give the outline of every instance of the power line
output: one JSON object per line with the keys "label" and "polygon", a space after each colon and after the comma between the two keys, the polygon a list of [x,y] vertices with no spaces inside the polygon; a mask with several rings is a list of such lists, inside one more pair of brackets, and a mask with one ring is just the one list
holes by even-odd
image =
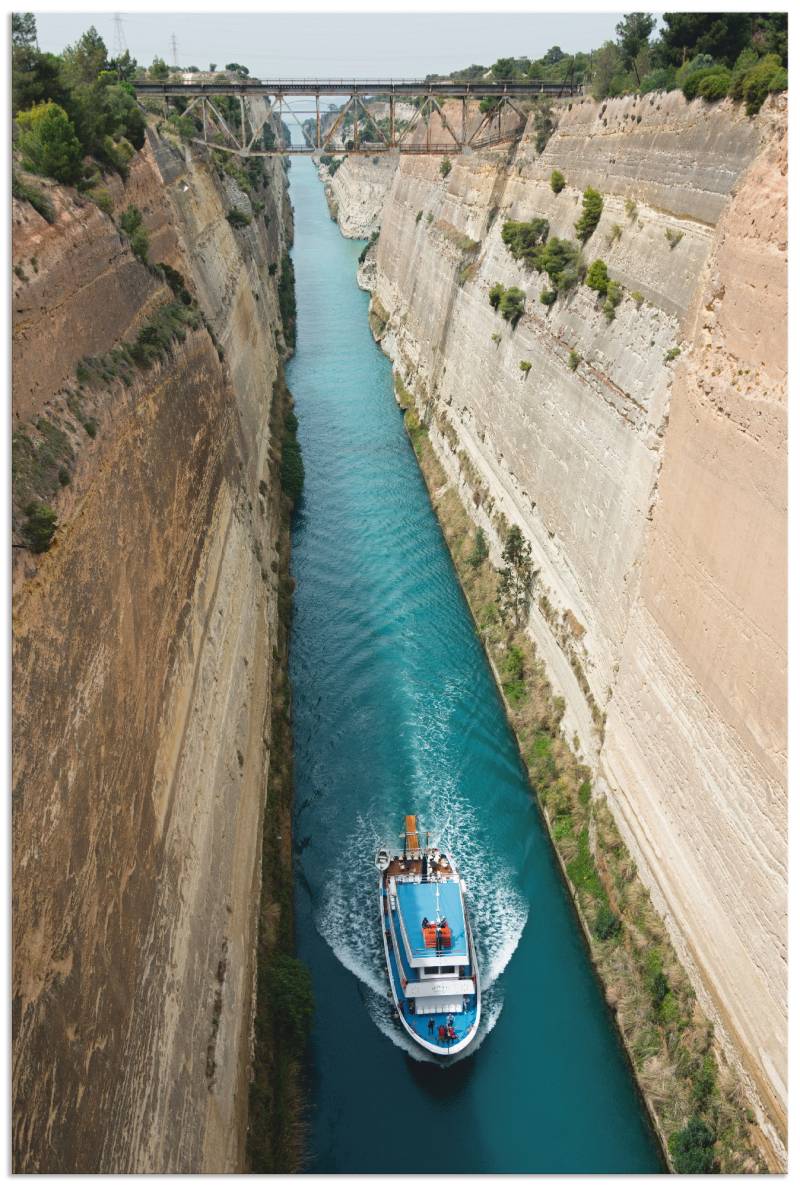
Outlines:
{"label": "power line", "polygon": [[170,42],[172,53],[172,63],[173,67],[178,68],[177,41],[174,33],[171,34]]}

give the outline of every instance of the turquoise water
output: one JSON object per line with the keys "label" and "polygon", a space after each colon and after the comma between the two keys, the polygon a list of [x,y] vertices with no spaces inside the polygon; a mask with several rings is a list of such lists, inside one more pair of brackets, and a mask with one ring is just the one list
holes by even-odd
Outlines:
{"label": "turquoise water", "polygon": [[[299,418],[307,481],[294,526],[292,565],[296,587],[291,657],[296,758],[295,848],[298,951],[312,969],[317,1009],[311,1047],[308,1170],[317,1172],[655,1172],[662,1164],[529,789],[489,671],[393,397],[390,365],[372,341],[367,324],[368,297],[355,286],[356,260],[362,244],[344,240],[331,220],[311,162],[296,159],[289,174],[296,219],[297,352],[287,371]],[[445,1068],[404,1039],[390,1012],[381,947],[374,854],[380,842],[398,836],[405,812],[413,812],[457,858],[467,882],[485,993],[481,1033],[467,1052]]]}

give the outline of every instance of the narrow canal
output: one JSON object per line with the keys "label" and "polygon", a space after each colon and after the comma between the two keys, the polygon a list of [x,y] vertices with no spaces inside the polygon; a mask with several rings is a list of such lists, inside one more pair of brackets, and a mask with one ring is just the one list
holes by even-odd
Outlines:
{"label": "narrow canal", "polygon": [[[656,1172],[662,1168],[660,1156],[586,953],[497,694],[393,397],[390,365],[374,344],[367,325],[368,297],[355,286],[359,244],[342,238],[330,217],[311,161],[298,159],[289,173],[296,220],[297,352],[287,371],[299,418],[307,481],[292,536],[296,585],[291,661],[296,759],[296,893],[299,954],[312,969],[317,1008],[310,1053],[309,1172]],[[486,995],[482,1031],[468,1052],[446,1068],[409,1047],[391,1016],[382,957],[374,854],[379,842],[398,836],[405,812],[412,812],[458,858],[467,886]]]}

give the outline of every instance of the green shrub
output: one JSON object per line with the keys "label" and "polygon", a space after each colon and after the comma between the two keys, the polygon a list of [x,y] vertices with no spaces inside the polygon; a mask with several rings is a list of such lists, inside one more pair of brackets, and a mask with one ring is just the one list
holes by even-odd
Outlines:
{"label": "green shrub", "polygon": [[692,1090],[692,1100],[700,1109],[704,1109],[712,1098],[717,1094],[717,1070],[715,1058],[712,1053],[707,1053],[703,1059],[700,1067],[694,1078]]}
{"label": "green shrub", "polygon": [[607,302],[612,308],[616,308],[621,302],[624,292],[622,285],[618,281],[609,280],[606,291]]}
{"label": "green shrub", "polygon": [[89,418],[82,422],[85,431],[91,439],[95,439],[97,432],[97,421],[93,418]]}
{"label": "green shrub", "polygon": [[556,127],[552,107],[537,105],[534,115],[533,125],[534,133],[534,141],[537,152],[541,153]]}
{"label": "green shrub", "polygon": [[527,222],[510,220],[504,222],[501,232],[501,238],[515,259],[520,259],[529,264],[536,266],[541,246],[545,243],[549,233],[549,222],[542,218],[536,218]]}
{"label": "green shrub", "polygon": [[17,123],[19,131],[18,142],[24,165],[32,171],[52,178],[66,184],[73,184],[80,180],[82,157],[81,146],[75,132],[75,127],[64,109],[54,102],[42,102],[17,115]]}
{"label": "green shrub", "polygon": [[781,66],[780,60],[776,54],[768,54],[747,72],[742,83],[742,95],[745,101],[745,108],[748,116],[753,116],[759,111],[768,94],[772,91],[784,89],[786,82],[786,72]]}
{"label": "green shrub", "polygon": [[600,881],[590,849],[588,831],[585,826],[581,831],[578,838],[578,851],[576,855],[567,865],[567,875],[577,890],[583,890],[599,901],[603,901],[605,897],[605,892]]}
{"label": "green shrub", "polygon": [[629,219],[634,220],[638,213],[638,208],[636,203],[632,197],[626,197],[624,204],[626,214]]}
{"label": "green shrub", "polygon": [[364,264],[369,249],[377,242],[380,231],[378,230],[372,232],[370,238],[358,256],[358,260],[359,264]]}
{"label": "green shrub", "polygon": [[415,222],[418,224],[421,220],[423,215],[423,212],[421,208],[417,213],[415,218]]}
{"label": "green shrub", "polygon": [[113,212],[113,204],[111,196],[107,189],[101,187],[89,190],[88,195],[103,213],[111,216]]}
{"label": "green shrub", "polygon": [[174,341],[184,340],[186,328],[197,329],[203,324],[199,311],[180,302],[176,302],[160,307],[138,333],[136,339],[128,348],[128,354],[132,362],[141,369],[146,369],[169,353]]}
{"label": "green shrub", "polygon": [[609,279],[607,270],[607,266],[602,259],[596,259],[590,266],[588,270],[584,281],[586,286],[602,295],[606,294],[609,283]]}
{"label": "green shrub", "polygon": [[120,228],[129,236],[142,226],[143,218],[141,211],[136,205],[129,205],[122,214],[119,221]]}
{"label": "green shrub", "polygon": [[489,550],[483,529],[479,527],[476,533],[474,545],[467,559],[467,563],[474,569],[479,568],[489,554]]}
{"label": "green shrub", "polygon": [[304,467],[301,449],[297,436],[297,430],[298,424],[296,415],[290,410],[285,416],[281,460],[280,478],[282,489],[294,504],[301,494],[304,483]]}
{"label": "green shrub", "polygon": [[22,527],[21,532],[27,543],[30,550],[35,553],[40,553],[48,550],[57,526],[57,516],[55,511],[46,504],[37,500],[33,500],[25,507],[26,521]]}
{"label": "green shrub", "polygon": [[594,933],[599,940],[605,941],[615,937],[621,931],[621,922],[619,918],[605,902],[601,902],[593,926]]}
{"label": "green shrub", "polygon": [[686,99],[690,101],[698,96],[702,84],[711,79],[720,79],[724,84],[726,94],[730,81],[730,73],[724,66],[714,65],[691,72],[685,79],[681,88]]}
{"label": "green shrub", "polygon": [[657,1011],[666,997],[670,990],[667,978],[663,971],[659,970],[651,977],[649,984],[653,1008]]}
{"label": "green shrub", "polygon": [[539,298],[541,303],[548,307],[554,303],[558,295],[556,290],[545,289],[540,294]]}
{"label": "green shrub", "polygon": [[532,367],[532,363],[527,360],[521,360],[519,364],[520,369],[526,376],[530,371]]}
{"label": "green shrub", "polygon": [[713,1150],[715,1138],[711,1129],[694,1115],[682,1129],[670,1135],[668,1142],[668,1147],[676,1172],[683,1174],[710,1174],[714,1169],[714,1155]]}
{"label": "green shrub", "polygon": [[278,282],[278,297],[285,342],[290,349],[294,348],[296,340],[296,312],[295,279],[294,269],[292,260],[288,252],[284,252],[281,263],[281,270]]}
{"label": "green shrub", "polygon": [[576,235],[584,244],[594,231],[601,217],[603,206],[602,195],[595,189],[588,186],[583,195],[582,204],[582,213],[575,224]]}
{"label": "green shrub", "polygon": [[677,346],[675,346],[665,353],[665,362],[670,362],[679,356],[680,352],[680,348]]}
{"label": "green shrub", "polygon": [[238,208],[234,206],[226,215],[227,220],[234,229],[242,228],[251,224],[251,216]]}
{"label": "green shrub", "polygon": [[140,262],[146,265],[148,263],[149,243],[149,237],[145,228],[143,226],[138,228],[130,237],[130,244],[132,252]]}
{"label": "green shrub", "polygon": [[491,340],[497,345],[499,345],[502,339],[501,334],[496,332],[491,334]]}
{"label": "green shrub", "polygon": [[726,97],[729,91],[730,75],[728,71],[707,75],[701,81],[697,90],[698,95],[708,102],[718,101]]}
{"label": "green shrub", "polygon": [[266,995],[279,1027],[288,1033],[291,1043],[301,1052],[309,1039],[314,1012],[314,1005],[310,971],[303,962],[282,952],[277,952],[273,956],[267,971],[267,984]]}
{"label": "green shrub", "polygon": [[558,170],[556,169],[551,172],[550,179],[550,184],[552,191],[556,194],[560,193],[565,188],[565,179],[563,174]]}
{"label": "green shrub", "polygon": [[684,232],[675,230],[674,228],[669,227],[665,229],[665,237],[669,244],[671,250],[681,241],[684,236]]}
{"label": "green shrub", "polygon": [[744,81],[750,71],[759,61],[759,55],[753,47],[746,47],[738,56],[731,72],[731,79],[729,87],[729,95],[736,101],[741,101],[743,97],[743,89]]}
{"label": "green shrub", "polygon": [[503,662],[501,670],[501,681],[503,689],[512,705],[518,705],[525,698],[526,692],[524,680],[524,658],[521,649],[516,646],[511,646]]}
{"label": "green shrub", "polygon": [[571,350],[568,359],[568,364],[571,370],[575,371],[581,361],[581,357],[575,350]]}
{"label": "green shrub", "polygon": [[630,293],[631,298],[635,303],[638,309],[640,308],[644,300],[643,294],[637,290]]}
{"label": "green shrub", "polygon": [[555,289],[561,293],[579,282],[583,269],[579,248],[573,242],[553,237],[541,247],[532,262],[538,271],[546,273]]}
{"label": "green shrub", "polygon": [[505,292],[504,286],[498,282],[493,285],[489,291],[488,297],[490,305],[496,310],[499,308],[500,302]]}
{"label": "green shrub", "polygon": [[499,304],[499,310],[503,318],[515,327],[523,314],[525,302],[525,293],[516,286],[512,286],[504,291]]}
{"label": "green shrub", "polygon": [[34,186],[19,178],[16,174],[12,174],[12,196],[20,200],[25,200],[49,223],[53,223],[55,218],[55,211],[48,197]]}
{"label": "green shrub", "polygon": [[640,93],[645,94],[658,90],[669,91],[675,89],[675,77],[676,73],[675,68],[670,66],[655,69],[647,73],[642,79],[640,88]]}
{"label": "green shrub", "polygon": [[449,157],[444,157],[440,164],[439,170],[442,177],[446,178],[452,169],[452,163]]}
{"label": "green shrub", "polygon": [[580,784],[578,795],[579,801],[584,808],[588,807],[591,797],[591,783],[587,780],[586,780]]}

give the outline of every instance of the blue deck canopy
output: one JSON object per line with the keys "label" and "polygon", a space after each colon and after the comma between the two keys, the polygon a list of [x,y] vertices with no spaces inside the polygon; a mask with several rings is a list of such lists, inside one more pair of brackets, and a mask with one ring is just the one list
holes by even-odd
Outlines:
{"label": "blue deck canopy", "polygon": [[425,944],[422,925],[424,917],[434,923],[437,915],[437,884],[430,882],[397,882],[396,887],[397,899],[412,958],[420,958],[436,956],[467,957],[466,929],[460,887],[456,881],[438,882],[439,912],[451,930],[451,944],[439,952]]}

